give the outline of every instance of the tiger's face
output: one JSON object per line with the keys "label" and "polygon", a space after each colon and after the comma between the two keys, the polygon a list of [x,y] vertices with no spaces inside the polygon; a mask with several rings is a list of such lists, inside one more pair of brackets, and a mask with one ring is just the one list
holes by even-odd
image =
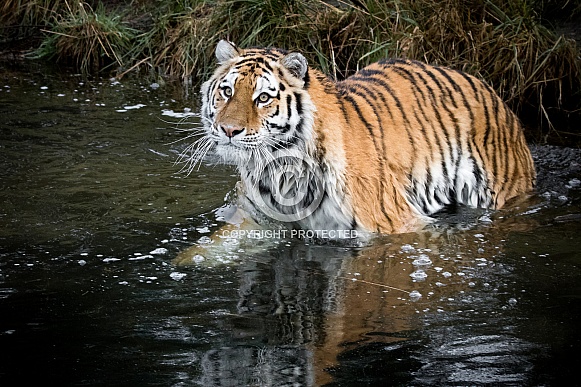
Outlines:
{"label": "tiger's face", "polygon": [[260,159],[267,159],[275,151],[294,147],[305,141],[314,108],[304,88],[307,71],[307,62],[301,54],[290,54],[277,50],[239,50],[229,42],[221,41],[216,50],[216,55],[221,65],[210,79],[202,85],[203,104],[202,109],[202,116],[208,140],[215,144],[215,152],[226,161],[240,165]]}

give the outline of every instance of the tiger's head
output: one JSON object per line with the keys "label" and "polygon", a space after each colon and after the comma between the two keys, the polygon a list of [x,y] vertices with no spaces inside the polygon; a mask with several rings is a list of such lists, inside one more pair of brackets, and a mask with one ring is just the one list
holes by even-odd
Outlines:
{"label": "tiger's head", "polygon": [[205,138],[210,145],[215,145],[215,151],[223,160],[240,166],[268,160],[274,152],[282,150],[291,151],[304,151],[312,135],[313,114],[315,109],[306,90],[309,79],[307,60],[299,53],[289,53],[276,49],[240,49],[229,42],[223,40],[218,43],[215,54],[220,65],[210,79],[202,85],[202,108],[201,112],[205,133]]}

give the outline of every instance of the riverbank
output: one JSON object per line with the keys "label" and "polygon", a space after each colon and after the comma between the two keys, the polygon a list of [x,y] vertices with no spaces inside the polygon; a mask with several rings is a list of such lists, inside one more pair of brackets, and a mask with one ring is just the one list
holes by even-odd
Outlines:
{"label": "riverbank", "polygon": [[581,13],[581,0],[570,1],[563,7],[555,1],[483,0],[467,2],[458,0],[402,0],[387,2],[377,0],[357,1],[202,0],[157,2],[152,0],[128,1],[82,1],[8,0],[1,7],[0,54],[4,61],[31,59],[47,60],[71,67],[86,74],[98,74],[121,78],[134,73],[145,74],[161,82],[169,78],[180,78],[185,87],[194,87],[211,72],[215,43],[225,37],[242,46],[273,46],[302,51],[311,65],[340,80],[370,63],[385,57],[405,57],[451,67],[473,74],[489,83],[518,114],[529,128],[529,139],[535,142],[551,142],[574,146],[581,145],[581,96],[581,65],[577,26]]}

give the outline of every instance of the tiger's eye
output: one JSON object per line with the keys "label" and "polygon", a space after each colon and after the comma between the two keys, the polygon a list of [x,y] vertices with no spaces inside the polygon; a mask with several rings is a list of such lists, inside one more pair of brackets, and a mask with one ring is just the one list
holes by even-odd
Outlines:
{"label": "tiger's eye", "polygon": [[263,103],[265,103],[269,101],[271,97],[266,93],[262,93],[257,97],[258,102]]}
{"label": "tiger's eye", "polygon": [[228,98],[232,96],[233,92],[231,87],[224,87],[222,91],[224,95],[224,96]]}

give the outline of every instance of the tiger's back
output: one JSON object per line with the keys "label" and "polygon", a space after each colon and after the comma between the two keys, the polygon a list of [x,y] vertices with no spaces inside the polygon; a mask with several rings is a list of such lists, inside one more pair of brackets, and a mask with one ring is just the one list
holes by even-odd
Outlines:
{"label": "tiger's back", "polygon": [[[490,88],[476,78],[461,72],[408,60],[387,60],[370,65],[336,86],[340,94],[338,99],[346,121],[359,132],[347,142],[347,157],[353,161],[351,165],[365,163],[365,169],[374,167],[377,181],[392,181],[393,187],[401,186],[401,191],[389,193],[391,187],[374,187],[378,192],[383,191],[383,207],[402,208],[401,200],[407,200],[420,215],[430,215],[453,203],[485,208],[501,208],[507,200],[530,191],[535,183],[534,165],[519,120]],[[351,172],[352,187],[362,202],[368,195],[370,181],[359,178],[363,170]],[[377,228],[406,227],[391,219],[404,219],[411,216],[402,210],[400,216],[385,216],[386,221],[375,221]],[[374,163],[366,163],[359,154],[363,150],[373,157]],[[377,204],[368,203],[375,211],[379,210]],[[392,199],[400,196],[400,203]]]}
{"label": "tiger's back", "polygon": [[[287,216],[293,212],[300,215],[291,218],[296,227],[316,229],[328,227],[386,233],[411,231],[424,223],[430,215],[453,203],[486,208],[501,208],[507,200],[532,190],[535,180],[534,166],[518,119],[489,87],[475,78],[460,72],[407,60],[387,60],[370,65],[344,81],[335,83],[318,71],[308,67],[306,60],[301,54],[274,49],[256,49],[242,50],[223,40],[217,47],[217,56],[221,65],[202,88],[203,100],[202,114],[206,131],[204,152],[213,147],[224,159],[237,164],[242,180],[242,194],[250,205],[272,217],[273,212]],[[305,211],[305,201],[294,201],[283,209],[277,194],[284,197],[304,191],[310,200],[309,211]],[[283,170],[290,156],[301,161],[292,165],[299,173],[289,178]],[[285,162],[274,163],[283,153]],[[312,179],[313,168],[321,175]],[[280,187],[287,190],[281,195]]]}

